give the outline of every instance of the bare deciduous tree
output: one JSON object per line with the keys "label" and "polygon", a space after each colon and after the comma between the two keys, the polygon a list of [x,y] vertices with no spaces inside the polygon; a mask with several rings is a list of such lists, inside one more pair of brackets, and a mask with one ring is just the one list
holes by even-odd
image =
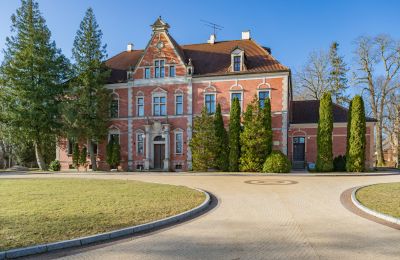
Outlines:
{"label": "bare deciduous tree", "polygon": [[383,126],[383,130],[388,142],[390,145],[396,166],[399,167],[400,151],[400,93],[393,93],[389,96],[384,115]]}
{"label": "bare deciduous tree", "polygon": [[363,87],[363,92],[366,96],[373,116],[377,121],[375,126],[376,138],[375,145],[376,143],[377,165],[384,165],[383,148],[382,142],[383,136],[383,120],[385,108],[389,96],[399,85],[394,81],[399,74],[400,64],[400,50],[399,43],[393,40],[390,36],[384,35],[379,35],[375,37],[361,36],[355,42],[356,47],[355,54],[358,67],[355,73],[354,73],[357,85]]}

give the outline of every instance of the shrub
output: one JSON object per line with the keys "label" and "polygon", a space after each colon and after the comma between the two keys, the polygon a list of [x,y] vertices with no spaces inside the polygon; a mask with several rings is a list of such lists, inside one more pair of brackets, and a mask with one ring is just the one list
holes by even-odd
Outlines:
{"label": "shrub", "polygon": [[221,108],[220,104],[218,102],[216,112],[214,118],[215,131],[217,144],[216,149],[216,168],[222,171],[228,171],[229,169],[229,144],[228,135],[226,130],[224,126],[224,123],[222,115]]}
{"label": "shrub", "polygon": [[335,157],[333,161],[334,167],[334,171],[337,172],[345,172],[346,170],[346,156],[344,155],[340,155],[336,157]]}
{"label": "shrub", "polygon": [[72,159],[73,167],[79,170],[79,164],[80,166],[79,162],[80,156],[79,144],[77,143],[75,143],[73,147]]}
{"label": "shrub", "polygon": [[49,170],[52,171],[60,171],[61,167],[61,165],[59,161],[57,160],[55,160],[51,162],[49,166]]}
{"label": "shrub", "polygon": [[287,157],[280,151],[272,151],[271,153],[266,159],[263,166],[263,172],[282,173],[289,173],[291,170],[291,164]]}
{"label": "shrub", "polygon": [[85,168],[86,171],[87,169],[87,148],[85,147],[83,147],[81,151],[79,160],[79,164]]}
{"label": "shrub", "polygon": [[229,129],[229,149],[230,147],[229,154],[229,171],[234,172],[240,171],[239,170],[240,148],[240,143],[241,123],[240,125],[241,115],[240,104],[238,98],[234,97],[230,112]]}

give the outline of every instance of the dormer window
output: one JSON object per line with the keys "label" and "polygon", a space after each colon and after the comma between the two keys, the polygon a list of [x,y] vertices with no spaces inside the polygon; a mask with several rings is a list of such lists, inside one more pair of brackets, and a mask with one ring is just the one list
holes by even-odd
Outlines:
{"label": "dormer window", "polygon": [[234,61],[233,68],[235,72],[240,71],[241,71],[241,56],[237,55],[238,56],[234,56]]}
{"label": "dormer window", "polygon": [[164,78],[165,76],[165,66],[164,68],[165,61],[163,60],[155,60],[154,63],[155,70],[154,71],[155,76],[153,77],[158,78]]}

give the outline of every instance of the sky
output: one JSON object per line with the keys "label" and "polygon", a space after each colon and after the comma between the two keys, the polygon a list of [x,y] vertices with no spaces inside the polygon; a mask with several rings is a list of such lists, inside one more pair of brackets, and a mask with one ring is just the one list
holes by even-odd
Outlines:
{"label": "sky", "polygon": [[[217,32],[217,40],[226,40],[241,39],[241,31],[250,30],[252,38],[260,44],[271,48],[273,56],[285,65],[296,71],[305,63],[310,52],[317,50],[328,50],[330,44],[334,41],[340,42],[339,51],[350,66],[354,61],[353,54],[355,38],[361,35],[389,34],[396,39],[400,39],[400,1],[339,0],[333,1],[313,1],[309,0],[297,1],[292,0],[280,1],[218,1],[214,0],[188,1],[162,1],[154,0],[150,1],[118,0],[38,0],[40,9],[52,34],[52,38],[67,57],[71,58],[71,50],[75,34],[87,8],[93,7],[98,22],[103,32],[103,42],[107,44],[108,57],[110,57],[126,49],[127,43],[132,42],[137,50],[145,47],[151,35],[150,25],[161,15],[164,20],[170,24],[170,33],[178,43],[183,44],[206,42],[213,30],[203,24],[202,20],[207,20],[223,26],[222,30]],[[5,49],[5,38],[10,35],[11,16],[21,3],[17,0],[0,0],[0,50]],[[0,53],[0,63],[3,59],[3,53]]]}

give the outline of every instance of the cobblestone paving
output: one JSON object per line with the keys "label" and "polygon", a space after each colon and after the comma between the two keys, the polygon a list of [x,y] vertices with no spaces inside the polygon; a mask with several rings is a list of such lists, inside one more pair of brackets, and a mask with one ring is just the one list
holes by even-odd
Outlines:
{"label": "cobblestone paving", "polygon": [[400,231],[362,218],[345,209],[340,201],[340,196],[343,191],[351,187],[371,183],[400,181],[400,176],[336,177],[258,176],[181,176],[129,175],[111,176],[97,175],[91,177],[98,178],[129,179],[189,186],[204,189],[214,194],[218,199],[219,203],[213,210],[191,221],[146,235],[80,249],[68,250],[43,256],[52,258],[63,257],[67,259],[400,259]]}

